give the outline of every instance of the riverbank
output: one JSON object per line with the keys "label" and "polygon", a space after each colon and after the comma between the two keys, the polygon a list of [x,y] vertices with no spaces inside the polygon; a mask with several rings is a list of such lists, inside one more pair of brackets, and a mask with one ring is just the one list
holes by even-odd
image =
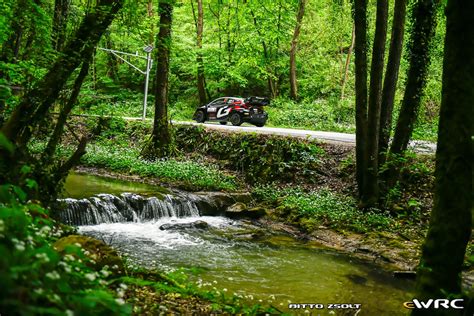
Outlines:
{"label": "riverbank", "polygon": [[[416,259],[419,255],[419,246],[425,234],[432,204],[432,193],[434,161],[431,156],[408,154],[400,183],[388,195],[381,208],[365,212],[360,211],[356,204],[355,163],[353,147],[340,144],[330,144],[301,139],[251,134],[237,134],[206,130],[193,126],[173,126],[178,156],[171,159],[149,162],[139,157],[140,151],[150,132],[150,126],[141,122],[130,122],[114,119],[106,124],[101,135],[91,142],[78,170],[99,175],[178,188],[190,191],[249,191],[253,198],[249,206],[260,206],[266,209],[272,221],[296,228],[307,238],[319,239],[336,248],[372,256],[374,260],[393,264],[401,269],[413,269],[416,265]],[[73,136],[65,136],[59,156],[72,151]],[[78,130],[84,130],[95,122],[79,118],[73,122]],[[40,142],[35,145],[39,152],[42,147]]]}

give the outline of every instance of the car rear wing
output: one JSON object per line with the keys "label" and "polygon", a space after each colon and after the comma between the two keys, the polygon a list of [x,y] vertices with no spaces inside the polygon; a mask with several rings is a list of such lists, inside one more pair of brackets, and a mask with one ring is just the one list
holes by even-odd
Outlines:
{"label": "car rear wing", "polygon": [[249,96],[251,97],[247,97],[244,102],[249,105],[256,106],[266,106],[270,104],[270,99],[266,97],[265,97]]}

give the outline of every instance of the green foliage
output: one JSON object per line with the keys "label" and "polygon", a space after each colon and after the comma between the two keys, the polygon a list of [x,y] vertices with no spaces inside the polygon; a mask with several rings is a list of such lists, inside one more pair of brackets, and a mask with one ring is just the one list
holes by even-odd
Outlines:
{"label": "green foliage", "polygon": [[335,193],[328,189],[323,189],[308,192],[299,187],[285,188],[277,188],[271,185],[256,186],[253,192],[254,196],[261,201],[277,205],[277,215],[282,217],[293,223],[296,223],[309,232],[321,225],[334,228],[350,229],[356,232],[366,232],[371,230],[384,229],[388,229],[394,220],[387,214],[375,209],[368,211],[362,211],[357,208],[356,202],[353,198]]}
{"label": "green foliage", "polygon": [[194,282],[189,278],[190,274],[196,274],[190,269],[183,268],[164,274],[157,271],[149,270],[136,269],[129,272],[129,276],[124,276],[113,281],[132,286],[148,287],[159,293],[171,293],[176,297],[197,297],[209,302],[211,304],[213,312],[229,314],[259,315],[267,313],[275,315],[277,311],[273,308],[263,306],[258,304],[250,306],[243,302],[241,296],[235,295],[228,295],[224,291],[220,291],[215,288],[209,289],[204,288],[200,282]]}
{"label": "green foliage", "polygon": [[177,126],[176,131],[176,140],[178,147],[185,152],[199,153],[213,156],[218,159],[226,161],[229,168],[243,172],[247,180],[251,182],[266,182],[278,179],[285,182],[292,181],[302,177],[316,180],[321,157],[325,151],[314,142],[303,140],[289,140],[289,138],[245,133],[224,134],[219,132],[207,131],[201,128],[192,126]]}
{"label": "green foliage", "polygon": [[2,299],[0,306],[0,312],[7,314],[32,315],[69,315],[75,313],[79,315],[85,314],[102,315],[129,315],[131,311],[130,306],[115,298],[107,289],[104,277],[108,272],[106,268],[99,273],[87,267],[88,260],[80,246],[72,246],[66,249],[64,256],[60,255],[51,245],[52,241],[63,233],[48,216],[48,212],[35,203],[25,202],[26,194],[20,188],[6,184],[0,187],[0,281],[2,285],[0,292]]}
{"label": "green foliage", "polygon": [[305,129],[314,130],[328,130],[340,132],[348,132],[352,133],[356,130],[353,123],[354,113],[354,106],[351,100],[347,99],[341,100],[334,98],[316,100],[312,102],[308,100],[304,100],[299,103],[283,98],[272,100],[272,104],[265,109],[269,114],[268,126],[273,126]]}
{"label": "green foliage", "polygon": [[[110,170],[125,173],[135,174],[146,177],[152,177],[157,178],[161,181],[174,183],[192,190],[206,189],[209,190],[232,190],[236,188],[236,179],[232,176],[226,175],[219,171],[216,166],[208,165],[204,165],[196,162],[182,161],[174,159],[151,161],[140,158],[140,152],[139,148],[132,146],[127,142],[116,139],[112,140],[102,140],[96,143],[87,145],[87,153],[81,158],[81,164],[89,166],[106,168]],[[73,148],[66,146],[60,146],[58,149],[58,156],[62,157],[66,157],[72,152]],[[32,146],[32,151],[36,152],[40,152],[45,145],[44,143],[37,143]]]}

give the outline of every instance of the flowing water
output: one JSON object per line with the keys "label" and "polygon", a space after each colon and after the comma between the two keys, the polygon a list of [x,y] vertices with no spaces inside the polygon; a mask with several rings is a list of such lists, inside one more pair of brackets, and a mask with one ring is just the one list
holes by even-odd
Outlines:
{"label": "flowing water", "polygon": [[[215,287],[230,294],[242,295],[250,303],[270,304],[287,312],[289,303],[335,304],[362,304],[360,315],[403,315],[408,314],[402,306],[403,302],[411,300],[413,282],[393,278],[391,274],[374,265],[334,251],[329,251],[283,236],[268,233],[257,241],[251,238],[252,232],[264,229],[245,221],[239,221],[217,216],[200,216],[192,197],[189,201],[180,196],[164,195],[159,199],[137,195],[135,190],[135,194],[123,194],[115,196],[104,194],[86,199],[66,199],[67,209],[63,213],[64,221],[77,224],[84,223],[79,228],[81,233],[102,239],[128,256],[137,266],[173,270],[181,267],[198,268],[199,274],[191,276],[193,280],[208,288]],[[209,224],[208,229],[192,229],[160,230],[161,225],[191,223],[199,220]],[[86,182],[95,178],[95,183],[106,180],[89,176],[73,175],[74,180],[67,183],[81,183],[80,188],[88,193],[82,196],[78,194],[76,198],[86,197],[91,191]],[[313,315],[333,315],[333,310],[311,310]],[[119,182],[114,182],[113,193],[122,192]],[[81,211],[84,216],[72,216]],[[124,183],[124,188],[131,184]],[[153,188],[146,188],[149,193]]]}

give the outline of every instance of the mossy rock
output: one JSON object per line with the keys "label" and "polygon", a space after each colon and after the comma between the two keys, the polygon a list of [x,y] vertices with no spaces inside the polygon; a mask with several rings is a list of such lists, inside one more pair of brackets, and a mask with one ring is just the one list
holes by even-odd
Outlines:
{"label": "mossy rock", "polygon": [[101,241],[91,237],[79,235],[70,235],[57,240],[54,244],[54,248],[61,253],[65,253],[66,247],[79,244],[83,249],[92,262],[87,264],[92,268],[98,271],[107,265],[114,272],[119,273],[124,270],[124,265],[122,260],[116,250]]}

